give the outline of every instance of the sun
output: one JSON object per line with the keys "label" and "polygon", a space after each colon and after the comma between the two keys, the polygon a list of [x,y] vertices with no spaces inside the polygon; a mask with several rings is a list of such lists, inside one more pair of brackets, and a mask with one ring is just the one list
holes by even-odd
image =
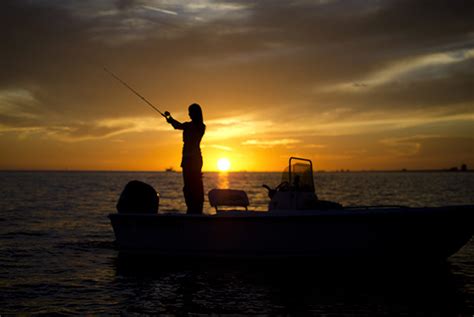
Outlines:
{"label": "sun", "polygon": [[229,170],[231,165],[230,161],[226,158],[220,158],[217,162],[217,164],[218,170],[224,172]]}

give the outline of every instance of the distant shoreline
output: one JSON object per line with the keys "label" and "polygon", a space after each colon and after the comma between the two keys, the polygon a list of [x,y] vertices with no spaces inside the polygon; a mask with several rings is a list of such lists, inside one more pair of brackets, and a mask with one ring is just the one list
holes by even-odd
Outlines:
{"label": "distant shoreline", "polygon": [[[16,173],[14,172],[23,173],[70,173],[164,173],[169,174],[171,173],[169,171],[157,170],[145,170],[141,171],[131,170],[67,170],[31,169],[7,169],[1,170],[0,168],[0,172],[5,173]],[[376,173],[472,173],[474,170],[460,170],[438,169],[430,169],[412,170],[405,169],[401,170],[318,170],[314,173]],[[228,173],[282,173],[282,171],[229,171]],[[222,173],[218,171],[203,171],[203,173]],[[179,171],[173,171],[171,174],[180,174],[182,172],[178,170]]]}

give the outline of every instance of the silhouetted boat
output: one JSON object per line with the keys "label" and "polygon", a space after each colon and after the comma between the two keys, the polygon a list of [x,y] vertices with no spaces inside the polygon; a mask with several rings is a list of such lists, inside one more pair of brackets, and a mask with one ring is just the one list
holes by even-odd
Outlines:
{"label": "silhouetted boat", "polygon": [[[401,260],[442,260],[454,254],[471,239],[473,232],[474,206],[455,206],[414,208],[398,206],[375,206],[343,207],[336,203],[318,200],[314,191],[312,164],[308,159],[308,167],[293,165],[291,157],[287,177],[276,189],[269,189],[270,202],[268,212],[243,211],[235,210],[218,212],[214,215],[189,215],[176,213],[160,214],[109,214],[115,234],[117,247],[124,253],[156,254],[161,256],[246,257],[309,257],[332,258],[348,257],[363,258],[387,258]],[[211,204],[217,208],[217,200],[227,196],[230,205],[247,207],[246,194],[241,191],[218,190],[209,195]],[[220,205],[226,205],[225,199],[221,200]]]}

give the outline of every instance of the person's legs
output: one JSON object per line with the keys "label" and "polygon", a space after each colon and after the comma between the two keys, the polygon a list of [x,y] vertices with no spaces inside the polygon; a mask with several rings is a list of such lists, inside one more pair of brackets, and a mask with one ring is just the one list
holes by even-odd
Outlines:
{"label": "person's legs", "polygon": [[184,185],[183,188],[183,192],[187,209],[187,213],[189,213],[192,205],[192,194],[190,185],[192,181],[191,180],[190,178],[192,174],[187,166],[183,165],[182,176],[183,174],[183,181]]}
{"label": "person's legs", "polygon": [[197,213],[201,214],[203,209],[204,195],[204,194],[201,169],[200,168],[193,171],[192,182],[192,188],[191,192],[192,196],[192,208],[194,212],[192,213]]}
{"label": "person's legs", "polygon": [[202,214],[203,205],[204,199],[204,193],[201,170],[202,166],[202,160],[197,160],[192,162],[187,162],[182,165],[183,171],[183,178],[184,184],[183,191],[187,208],[187,214]]}

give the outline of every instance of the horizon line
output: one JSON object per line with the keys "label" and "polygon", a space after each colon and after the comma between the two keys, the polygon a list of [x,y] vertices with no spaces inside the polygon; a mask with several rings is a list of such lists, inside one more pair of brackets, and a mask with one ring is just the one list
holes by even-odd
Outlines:
{"label": "horizon line", "polygon": [[[353,169],[355,170],[347,169],[330,169],[326,170],[322,169],[313,171],[313,173],[349,173],[372,172],[474,172],[474,170],[472,169],[463,170],[459,169],[454,170],[450,168],[412,169],[401,168],[403,169]],[[149,173],[180,173],[183,171],[179,170],[167,171],[162,169],[158,170],[124,170],[119,169],[115,170],[93,169],[0,169],[0,172],[104,172],[110,172]],[[245,170],[228,171],[208,170],[204,170],[203,173],[220,173],[224,174],[229,173],[281,173],[286,171],[276,170],[257,170],[253,171]]]}

